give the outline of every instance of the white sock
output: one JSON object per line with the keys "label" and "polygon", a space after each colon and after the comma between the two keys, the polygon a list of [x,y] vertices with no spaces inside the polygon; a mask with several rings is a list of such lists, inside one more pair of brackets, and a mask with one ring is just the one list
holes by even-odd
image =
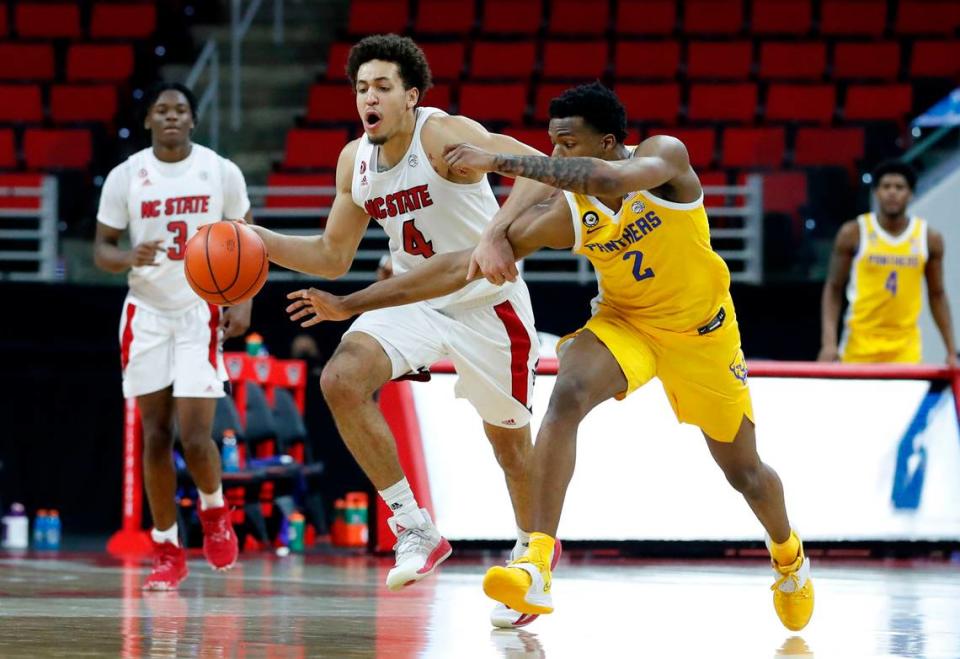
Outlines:
{"label": "white sock", "polygon": [[378,493],[395,516],[405,515],[415,526],[423,526],[427,522],[422,514],[407,480],[405,477],[393,485]]}
{"label": "white sock", "polygon": [[175,522],[171,527],[163,531],[153,528],[150,533],[153,541],[158,544],[166,543],[170,543],[176,546],[179,546],[178,526]]}
{"label": "white sock", "polygon": [[199,497],[200,495],[201,510],[206,510],[212,508],[224,507],[225,504],[223,496],[222,486],[212,493],[208,494],[203,492],[198,489]]}
{"label": "white sock", "polygon": [[518,527],[517,530],[517,540],[513,549],[510,555],[510,560],[517,560],[525,554],[529,546],[530,538],[530,534]]}

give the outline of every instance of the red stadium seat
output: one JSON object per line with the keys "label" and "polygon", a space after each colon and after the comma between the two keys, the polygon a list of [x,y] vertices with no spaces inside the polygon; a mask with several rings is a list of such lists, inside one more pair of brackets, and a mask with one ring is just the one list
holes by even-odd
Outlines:
{"label": "red stadium seat", "polygon": [[741,0],[686,0],[684,8],[684,31],[689,34],[735,34],[740,32],[743,26],[743,6]]}
{"label": "red stadium seat", "polygon": [[79,5],[72,3],[42,3],[22,2],[15,5],[15,19],[18,36],[22,38],[75,38],[81,36]]}
{"label": "red stadium seat", "polygon": [[325,77],[329,80],[343,80],[346,76],[346,66],[349,52],[353,44],[341,42],[331,43],[328,55]]}
{"label": "red stadium seat", "polygon": [[[43,184],[43,175],[30,173],[13,173],[0,175],[0,189],[7,187],[40,188]],[[40,196],[20,196],[6,195],[0,191],[0,208],[7,209],[40,209],[42,201]],[[3,138],[0,136],[0,163],[3,163]]]}
{"label": "red stadium seat", "polygon": [[283,165],[288,168],[295,169],[325,168],[330,169],[335,169],[340,154],[347,141],[347,131],[334,129],[321,130],[313,129],[292,129],[287,133],[286,142],[286,150]]}
{"label": "red stadium seat", "polygon": [[878,36],[883,33],[886,23],[887,6],[885,2],[878,2],[874,0],[825,0],[821,7],[820,32],[825,35],[863,35]]}
{"label": "red stadium seat", "polygon": [[900,63],[900,45],[895,42],[873,42],[871,43],[838,43],[835,48],[834,55],[833,76],[838,79],[857,78],[868,78],[895,79],[899,73]]}
{"label": "red stadium seat", "polygon": [[52,129],[30,128],[25,131],[23,147],[26,167],[31,170],[66,169],[80,169],[88,167],[92,157],[91,133],[85,129]]}
{"label": "red stadium seat", "polygon": [[886,84],[882,85],[852,85],[847,88],[844,116],[846,120],[900,120],[911,111],[912,103],[912,86],[908,84]]}
{"label": "red stadium seat", "polygon": [[101,81],[125,81],[132,75],[134,63],[133,48],[129,45],[107,45],[79,44],[70,46],[67,56],[67,80],[72,81],[94,80]]}
{"label": "red stadium seat", "polygon": [[534,118],[538,121],[547,121],[550,119],[549,112],[549,107],[550,101],[564,92],[571,85],[559,83],[546,83],[538,86],[536,94],[534,110]]}
{"label": "red stadium seat", "polygon": [[525,0],[521,3],[514,0],[485,0],[483,14],[482,31],[487,34],[532,35],[539,31],[543,18],[543,8],[540,0]]}
{"label": "red stadium seat", "polygon": [[677,76],[680,60],[680,47],[677,41],[620,41],[616,47],[614,70],[616,79],[631,78],[659,79],[664,78],[673,79]]}
{"label": "red stadium seat", "polygon": [[708,167],[713,164],[716,144],[716,134],[714,128],[657,128],[649,131],[647,137],[660,134],[669,135],[675,137],[683,142],[688,152],[691,164],[695,167]]}
{"label": "red stadium seat", "polygon": [[471,31],[475,21],[475,4],[471,2],[462,2],[458,0],[419,0],[417,17],[415,25],[416,32],[420,34],[455,34],[462,35]]}
{"label": "red stadium seat", "polygon": [[818,42],[795,43],[791,42],[766,42],[761,45],[759,76],[764,79],[820,79],[823,75],[826,65],[826,47],[824,43]]}
{"label": "red stadium seat", "polygon": [[0,3],[0,37],[6,37],[9,30],[7,16],[7,7],[6,3]]}
{"label": "red stadium seat", "polygon": [[737,84],[695,84],[691,86],[688,118],[692,120],[731,121],[752,121],[756,113],[757,101],[757,88],[755,84],[749,83]]}
{"label": "red stadium seat", "polygon": [[[729,185],[726,171],[698,171],[697,175],[702,186],[724,186]],[[720,195],[704,194],[704,204],[707,208],[726,205],[726,195]]]}
{"label": "red stadium seat", "polygon": [[451,84],[439,83],[431,87],[424,98],[422,98],[420,105],[439,108],[445,111],[450,112],[452,105],[452,88]]}
{"label": "red stadium seat", "polygon": [[673,0],[619,0],[617,16],[614,25],[615,32],[619,35],[672,35],[677,25],[677,9],[678,3]]}
{"label": "red stadium seat", "polygon": [[525,84],[519,83],[493,84],[477,83],[465,83],[460,90],[460,113],[479,121],[500,121],[510,123],[520,123],[526,108],[527,89]]}
{"label": "red stadium seat", "polygon": [[680,86],[675,83],[664,83],[660,84],[618,84],[615,89],[618,96],[626,108],[628,120],[659,121],[670,123],[675,122],[680,110]]}
{"label": "red stadium seat", "polygon": [[548,28],[548,33],[552,35],[592,35],[599,36],[605,33],[609,24],[609,4],[605,2],[586,2],[582,0],[552,0]]}
{"label": "red stadium seat", "polygon": [[763,200],[764,210],[770,212],[781,212],[795,217],[799,210],[807,201],[807,177],[804,172],[794,171],[777,171],[765,173],[763,177]]}
{"label": "red stadium seat", "polygon": [[898,34],[934,34],[953,35],[960,26],[960,4],[951,0],[923,1],[903,0],[899,3],[894,31]]}
{"label": "red stadium seat", "polygon": [[40,85],[7,85],[0,85],[0,122],[40,122],[43,118],[43,106]]}
{"label": "red stadium seat", "polygon": [[799,166],[834,165],[852,167],[855,161],[863,156],[864,134],[862,127],[826,128],[803,127],[798,129],[794,153],[794,163]]}
{"label": "red stadium seat", "polygon": [[465,60],[465,45],[461,42],[446,42],[444,43],[430,43],[420,44],[430,66],[432,75],[435,80],[458,80],[463,69]]}
{"label": "red stadium seat", "polygon": [[810,32],[812,20],[811,0],[754,0],[752,7],[751,24],[750,28],[752,33],[760,35],[775,34],[784,34],[803,35]]}
{"label": "red stadium seat", "polygon": [[775,168],[780,166],[783,162],[785,150],[785,130],[781,127],[741,128],[732,127],[724,130],[721,164],[726,167],[766,167]]}
{"label": "red stadium seat", "polygon": [[356,105],[356,95],[350,87],[343,83],[322,83],[312,85],[309,94],[306,119],[311,122],[352,122],[358,120],[358,113]]}
{"label": "red stadium seat", "polygon": [[350,5],[348,23],[348,30],[349,34],[358,36],[371,34],[392,33],[402,34],[406,29],[409,19],[409,9],[407,0],[351,0]]}
{"label": "red stadium seat", "polygon": [[547,42],[545,48],[543,70],[544,77],[556,79],[590,79],[602,76],[607,66],[608,49],[606,41],[599,40],[595,41],[567,42]]}
{"label": "red stadium seat", "polygon": [[689,42],[687,54],[687,76],[692,79],[701,78],[723,78],[740,80],[748,78],[753,59],[751,42],[743,41],[729,41],[725,42]]}
{"label": "red stadium seat", "polygon": [[547,155],[551,154],[554,148],[546,128],[518,128],[512,127],[504,130],[503,133],[514,138],[527,145],[537,149]]}
{"label": "red stadium seat", "polygon": [[95,39],[104,38],[115,38],[142,39],[150,36],[156,28],[156,7],[154,3],[130,3],[118,4],[103,2],[98,2],[92,9],[90,24],[90,37]]}
{"label": "red stadium seat", "polygon": [[32,44],[0,43],[0,80],[52,80],[54,76],[54,56],[53,47],[49,44]]}
{"label": "red stadium seat", "polygon": [[765,116],[768,121],[812,121],[822,123],[828,123],[832,120],[836,107],[836,91],[833,85],[808,85],[774,84],[769,87],[767,96]]}
{"label": "red stadium seat", "polygon": [[[268,188],[281,187],[335,187],[335,175],[331,173],[301,174],[278,172],[268,174],[267,183]],[[268,190],[265,202],[267,208],[312,208],[329,207],[332,203],[333,195],[312,195],[308,194],[292,196],[271,195]]]}
{"label": "red stadium seat", "polygon": [[98,122],[109,123],[113,121],[117,108],[117,91],[114,85],[54,85],[51,89],[51,118],[56,123],[81,122]]}
{"label": "red stadium seat", "polygon": [[910,67],[910,77],[951,77],[960,75],[960,40],[952,41],[914,41]]}
{"label": "red stadium seat", "polygon": [[480,41],[474,42],[470,75],[471,79],[489,79],[493,78],[508,79],[527,79],[534,67],[536,59],[536,45],[532,40],[513,42],[500,42]]}
{"label": "red stadium seat", "polygon": [[[9,128],[0,128],[0,168],[7,169],[11,169],[15,168],[17,164],[16,149],[13,129]],[[9,185],[0,179],[0,186]],[[2,200],[0,200],[0,206],[3,206]]]}

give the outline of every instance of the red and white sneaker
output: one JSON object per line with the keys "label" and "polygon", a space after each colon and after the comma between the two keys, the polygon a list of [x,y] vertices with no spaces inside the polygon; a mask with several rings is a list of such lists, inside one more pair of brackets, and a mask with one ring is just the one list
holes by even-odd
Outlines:
{"label": "red and white sneaker", "polygon": [[448,541],[440,535],[426,510],[421,508],[420,511],[425,521],[419,527],[410,514],[395,515],[388,520],[388,525],[397,537],[397,541],[393,548],[396,554],[395,565],[387,575],[386,584],[389,590],[397,591],[432,574],[440,564],[452,554],[452,548]]}
{"label": "red and white sneaker", "polygon": [[[538,618],[540,614],[525,614],[514,610],[502,603],[497,602],[492,611],[490,617],[491,625],[500,628],[518,628],[526,626]],[[553,555],[551,561],[551,571],[555,570],[562,553],[562,545],[559,539],[555,543]],[[527,547],[518,541],[511,553],[510,562],[524,555]]]}
{"label": "red and white sneaker", "polygon": [[203,553],[210,565],[217,571],[227,571],[235,565],[238,555],[238,538],[233,528],[229,509],[225,506],[199,511],[199,517],[202,525],[204,538],[203,543]]}
{"label": "red and white sneaker", "polygon": [[168,542],[158,543],[151,540],[153,555],[153,568],[143,585],[143,590],[162,591],[175,590],[188,575],[188,570],[186,562],[186,553],[183,548]]}

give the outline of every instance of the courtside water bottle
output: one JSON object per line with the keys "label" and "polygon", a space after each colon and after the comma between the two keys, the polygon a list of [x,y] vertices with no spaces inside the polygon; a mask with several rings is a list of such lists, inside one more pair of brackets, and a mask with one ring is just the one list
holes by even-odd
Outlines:
{"label": "courtside water bottle", "polygon": [[34,521],[33,536],[33,549],[38,550],[45,549],[47,526],[48,528],[48,511],[45,509],[39,509],[36,514]]}
{"label": "courtside water bottle", "polygon": [[235,433],[232,429],[225,430],[222,442],[222,467],[224,472],[237,472],[240,470],[239,455]]}
{"label": "courtside water bottle", "polygon": [[29,522],[25,512],[24,506],[20,503],[15,503],[11,505],[10,513],[2,518],[5,532],[4,536],[3,547],[11,549],[26,549],[29,545]]}
{"label": "courtside water bottle", "polygon": [[295,512],[289,516],[288,535],[288,546],[291,552],[302,553],[305,548],[305,517],[301,513]]}
{"label": "courtside water bottle", "polygon": [[58,550],[60,545],[61,537],[61,523],[58,511],[55,509],[51,509],[47,517],[44,548],[45,550]]}

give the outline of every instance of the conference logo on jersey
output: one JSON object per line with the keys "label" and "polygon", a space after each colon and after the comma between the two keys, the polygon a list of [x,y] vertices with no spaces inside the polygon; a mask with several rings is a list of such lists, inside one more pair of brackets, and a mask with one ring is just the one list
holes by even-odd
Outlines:
{"label": "conference logo on jersey", "polygon": [[411,154],[408,158],[408,165],[411,167],[417,167],[419,163],[418,157],[414,154]]}
{"label": "conference logo on jersey", "polygon": [[748,375],[748,370],[742,350],[738,349],[738,350],[733,360],[729,366],[731,372],[735,378],[745,384],[747,383]]}
{"label": "conference logo on jersey", "polygon": [[588,211],[582,215],[582,222],[588,229],[596,227],[600,221],[599,217],[597,213],[593,211]]}
{"label": "conference logo on jersey", "polygon": [[645,204],[641,201],[636,201],[632,204],[631,209],[633,213],[638,214],[642,213],[645,209]]}
{"label": "conference logo on jersey", "polygon": [[202,181],[207,181],[209,177],[209,176],[208,172],[204,170],[199,173],[199,179]]}

